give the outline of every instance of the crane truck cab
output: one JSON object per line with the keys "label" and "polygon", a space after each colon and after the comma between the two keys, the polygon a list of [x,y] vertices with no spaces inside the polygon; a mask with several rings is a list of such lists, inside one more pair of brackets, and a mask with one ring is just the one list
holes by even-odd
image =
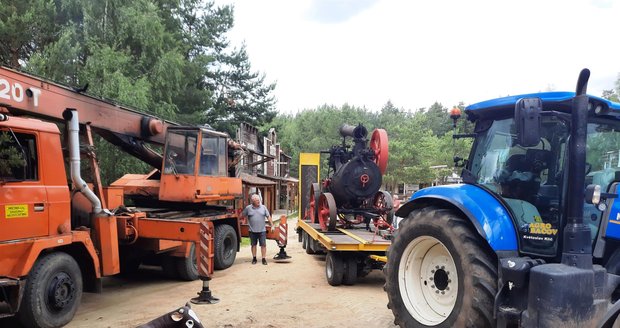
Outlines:
{"label": "crane truck cab", "polygon": [[600,322],[617,300],[620,269],[620,201],[615,198],[620,180],[620,104],[585,94],[588,74],[582,72],[577,92],[548,92],[499,98],[470,105],[465,110],[468,119],[475,123],[473,146],[462,173],[463,183],[422,189],[397,211],[396,215],[404,218],[389,250],[386,268],[386,290],[396,323],[402,327],[546,327],[555,326],[578,327],[593,326]]}

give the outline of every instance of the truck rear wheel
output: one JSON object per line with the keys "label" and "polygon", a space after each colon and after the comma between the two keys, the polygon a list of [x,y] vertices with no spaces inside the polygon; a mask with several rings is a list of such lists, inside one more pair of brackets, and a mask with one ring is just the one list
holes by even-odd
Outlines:
{"label": "truck rear wheel", "polygon": [[404,327],[494,327],[493,313],[494,299],[497,289],[497,276],[496,259],[480,237],[470,226],[467,221],[453,211],[430,207],[412,212],[407,219],[401,222],[399,232],[388,251],[388,262],[384,269],[386,273],[386,283],[384,288],[388,294],[388,306],[395,315],[395,324]]}
{"label": "truck rear wheel", "polygon": [[26,327],[39,328],[48,328],[64,326],[72,320],[80,303],[83,289],[81,272],[77,263],[69,254],[57,252],[43,256],[37,260],[28,277],[18,317],[19,321]]}
{"label": "truck rear wheel", "polygon": [[191,243],[189,255],[187,258],[178,258],[176,262],[177,274],[180,279],[186,281],[193,281],[199,279],[198,273],[197,262],[195,250],[195,243]]}
{"label": "truck rear wheel", "polygon": [[233,227],[227,224],[221,224],[215,227],[214,248],[214,268],[218,270],[223,270],[232,266],[236,258],[238,240],[237,239],[237,233]]}
{"label": "truck rear wheel", "polygon": [[338,286],[342,284],[344,273],[344,265],[342,257],[337,253],[329,251],[326,257],[326,276],[328,283],[332,286]]}

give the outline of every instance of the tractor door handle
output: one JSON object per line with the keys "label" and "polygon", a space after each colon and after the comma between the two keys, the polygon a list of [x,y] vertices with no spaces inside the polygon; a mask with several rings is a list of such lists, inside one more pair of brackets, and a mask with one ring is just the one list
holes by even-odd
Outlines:
{"label": "tractor door handle", "polygon": [[37,212],[43,212],[45,208],[45,204],[43,203],[35,203],[34,206],[34,211]]}

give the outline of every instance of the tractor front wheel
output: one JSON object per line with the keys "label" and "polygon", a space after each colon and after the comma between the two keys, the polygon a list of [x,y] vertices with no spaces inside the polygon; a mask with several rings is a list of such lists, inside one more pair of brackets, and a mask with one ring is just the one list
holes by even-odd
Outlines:
{"label": "tractor front wheel", "polygon": [[496,258],[484,241],[465,219],[455,212],[444,209],[429,207],[412,212],[407,219],[402,221],[397,235],[388,251],[388,261],[384,269],[386,276],[386,283],[384,288],[388,294],[388,306],[395,315],[395,324],[404,327],[494,327],[493,313],[494,299],[497,289],[497,277]]}

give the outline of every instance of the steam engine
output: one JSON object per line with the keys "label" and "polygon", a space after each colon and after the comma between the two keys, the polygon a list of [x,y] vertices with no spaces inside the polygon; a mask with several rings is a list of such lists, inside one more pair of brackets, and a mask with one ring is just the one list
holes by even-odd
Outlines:
{"label": "steam engine", "polygon": [[[387,143],[387,133],[382,129],[374,129],[369,145],[367,140],[368,130],[361,124],[354,126],[345,124],[340,127],[339,132],[343,139],[342,145],[333,145],[329,151],[329,169],[328,178],[323,181],[322,187],[317,184],[312,185],[310,204],[310,217],[312,222],[319,223],[323,231],[335,230],[337,224],[348,226],[365,222],[368,229],[371,221],[379,229],[389,229],[393,214],[392,205],[392,199],[389,193],[380,190],[382,183],[382,177],[387,167],[388,150]],[[347,138],[352,138],[353,142],[352,150],[346,142]]]}
{"label": "steam engine", "polygon": [[[334,197],[337,204],[346,208],[360,207],[365,200],[375,195],[380,188],[382,183],[382,173],[375,161],[376,156],[374,151],[367,146],[367,130],[363,125],[353,126],[344,124],[339,131],[343,139],[343,144],[333,146],[330,150],[329,165],[330,171],[334,173],[328,181],[326,188]],[[350,152],[345,144],[346,137],[353,138],[354,146]]]}

